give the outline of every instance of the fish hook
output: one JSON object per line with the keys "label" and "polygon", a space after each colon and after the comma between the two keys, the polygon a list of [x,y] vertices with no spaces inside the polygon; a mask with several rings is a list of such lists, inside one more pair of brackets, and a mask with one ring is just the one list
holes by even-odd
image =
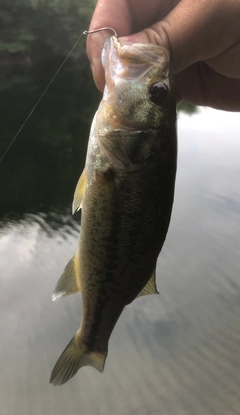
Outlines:
{"label": "fish hook", "polygon": [[86,35],[94,33],[105,30],[109,30],[113,32],[115,37],[117,38],[118,37],[117,33],[113,28],[109,27],[102,27],[104,28],[94,29],[96,30],[87,31],[87,30],[82,33],[85,35]]}

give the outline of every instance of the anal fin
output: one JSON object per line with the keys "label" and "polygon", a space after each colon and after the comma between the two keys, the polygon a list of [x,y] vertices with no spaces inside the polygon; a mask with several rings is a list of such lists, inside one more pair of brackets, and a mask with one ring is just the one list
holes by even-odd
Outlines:
{"label": "anal fin", "polygon": [[79,263],[77,255],[77,253],[68,263],[63,272],[55,288],[52,296],[52,300],[54,301],[66,296],[77,293],[77,292],[81,292],[80,280]]}
{"label": "anal fin", "polygon": [[154,271],[147,283],[140,292],[137,296],[136,298],[147,295],[155,294],[159,294],[159,291],[157,290],[156,281],[156,270],[154,270]]}

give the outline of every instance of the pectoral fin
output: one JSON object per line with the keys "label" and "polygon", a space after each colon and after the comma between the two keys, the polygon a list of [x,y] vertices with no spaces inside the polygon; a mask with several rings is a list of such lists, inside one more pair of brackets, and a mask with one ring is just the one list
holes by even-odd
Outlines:
{"label": "pectoral fin", "polygon": [[158,289],[157,291],[156,280],[156,271],[155,269],[152,275],[147,283],[144,287],[140,292],[137,297],[153,294],[159,294]]}
{"label": "pectoral fin", "polygon": [[80,177],[78,182],[74,193],[74,197],[72,207],[72,214],[73,214],[81,209],[81,207],[84,196],[86,185],[86,176],[85,169],[84,169]]}
{"label": "pectoral fin", "polygon": [[63,272],[55,288],[54,292],[52,296],[52,300],[55,301],[63,297],[80,292],[81,292],[80,279],[79,266],[79,262],[76,254],[68,263]]}

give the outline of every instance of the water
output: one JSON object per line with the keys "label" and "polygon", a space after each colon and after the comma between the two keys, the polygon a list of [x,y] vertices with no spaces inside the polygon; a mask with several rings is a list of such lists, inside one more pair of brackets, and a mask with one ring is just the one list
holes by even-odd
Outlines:
{"label": "water", "polygon": [[[5,415],[77,414],[86,415],[213,415],[240,415],[240,323],[240,280],[239,276],[240,216],[239,163],[240,149],[238,115],[206,110],[190,117],[181,113],[179,124],[179,158],[174,208],[169,233],[158,262],[157,279],[160,295],[140,298],[125,309],[111,337],[107,362],[103,375],[89,367],[82,368],[74,378],[61,388],[48,384],[52,366],[80,324],[81,298],[78,294],[52,304],[51,293],[64,267],[76,250],[79,231],[79,218],[72,218],[70,211],[73,191],[84,162],[89,123],[98,101],[99,96],[76,71],[69,69],[61,75],[57,83],[0,166],[1,197],[0,218],[0,333],[0,411]],[[25,87],[18,83],[4,95],[5,124],[1,125],[2,146],[11,137],[31,107]],[[44,73],[33,75],[31,87],[37,97],[40,83],[46,85]]]}

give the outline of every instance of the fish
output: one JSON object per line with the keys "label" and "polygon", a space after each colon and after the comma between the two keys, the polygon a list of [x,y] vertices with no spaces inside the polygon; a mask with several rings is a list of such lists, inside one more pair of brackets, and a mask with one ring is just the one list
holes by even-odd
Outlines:
{"label": "fish", "polygon": [[72,207],[73,213],[81,209],[81,225],[79,243],[76,254],[68,263],[55,288],[52,299],[55,300],[78,292],[82,292],[82,311],[80,327],[57,361],[51,374],[50,383],[61,386],[74,376],[82,366],[91,366],[103,373],[110,336],[124,308],[136,298],[144,295],[157,294],[156,279],[156,262],[165,240],[171,216],[173,202],[177,161],[176,104],[174,85],[170,69],[170,54],[164,47],[146,43],[135,43],[122,45],[116,36],[111,36],[105,42],[102,55],[102,61],[105,73],[105,86],[102,99],[93,120],[90,132],[85,167],[77,184]]}

